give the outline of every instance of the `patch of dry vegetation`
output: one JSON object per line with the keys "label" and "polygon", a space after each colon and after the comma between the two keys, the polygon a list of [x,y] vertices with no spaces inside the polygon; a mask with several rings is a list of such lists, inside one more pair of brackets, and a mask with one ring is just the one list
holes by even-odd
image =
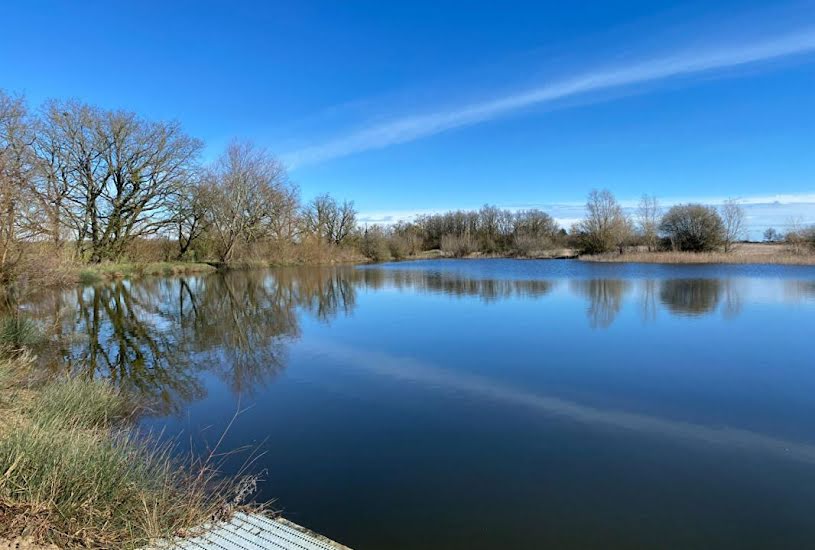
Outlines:
{"label": "patch of dry vegetation", "polygon": [[126,278],[137,278],[147,276],[155,276],[159,275],[168,276],[184,274],[213,272],[217,269],[211,265],[203,263],[181,262],[151,262],[147,263],[104,263],[92,266],[86,266],[76,271],[75,281],[87,284],[99,281]]}
{"label": "patch of dry vegetation", "polygon": [[742,243],[729,252],[714,251],[702,252],[676,251],[658,251],[650,252],[643,250],[630,250],[620,254],[615,252],[605,254],[585,255],[579,256],[582,261],[605,262],[656,263],[675,264],[768,264],[791,265],[815,265],[815,253],[791,251],[786,245],[772,244]]}
{"label": "patch of dry vegetation", "polygon": [[128,421],[134,411],[133,404],[104,381],[73,378],[37,380],[30,354],[17,352],[0,356],[0,538],[7,540],[25,540],[30,544],[55,544],[65,548],[136,548],[159,538],[177,536],[189,529],[230,513],[245,484],[222,479],[210,460],[182,462],[175,458],[172,447],[135,433]]}

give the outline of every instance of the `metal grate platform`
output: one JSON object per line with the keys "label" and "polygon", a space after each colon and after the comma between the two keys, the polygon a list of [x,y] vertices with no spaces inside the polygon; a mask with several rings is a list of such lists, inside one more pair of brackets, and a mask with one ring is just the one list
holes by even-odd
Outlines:
{"label": "metal grate platform", "polygon": [[282,518],[270,518],[257,514],[236,513],[230,521],[207,527],[201,535],[190,538],[173,541],[167,548],[182,550],[350,550],[349,548],[334,542]]}

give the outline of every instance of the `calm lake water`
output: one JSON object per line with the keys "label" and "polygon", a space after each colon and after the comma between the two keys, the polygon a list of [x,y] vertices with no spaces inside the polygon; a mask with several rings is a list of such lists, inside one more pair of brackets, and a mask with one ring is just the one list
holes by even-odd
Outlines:
{"label": "calm lake water", "polygon": [[[273,499],[287,517],[357,549],[634,548],[723,548],[812,547],[815,530],[815,269],[806,267],[613,265],[562,261],[471,260],[415,262],[340,269],[284,269],[119,282],[50,295],[25,307],[59,333],[57,351],[46,360],[93,372],[150,399],[154,412],[143,425],[204,449],[215,444],[237,409],[243,410],[225,436],[224,450],[252,444],[263,451],[251,468],[264,473],[259,498]],[[247,457],[229,459],[228,468],[238,469]]]}

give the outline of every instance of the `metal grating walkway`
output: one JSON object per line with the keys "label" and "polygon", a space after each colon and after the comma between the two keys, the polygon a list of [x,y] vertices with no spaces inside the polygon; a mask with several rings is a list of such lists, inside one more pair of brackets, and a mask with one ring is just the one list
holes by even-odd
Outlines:
{"label": "metal grating walkway", "polygon": [[230,521],[210,526],[201,535],[186,539],[179,539],[170,543],[169,548],[180,550],[351,550],[346,547],[281,518],[273,519],[257,514],[236,513]]}

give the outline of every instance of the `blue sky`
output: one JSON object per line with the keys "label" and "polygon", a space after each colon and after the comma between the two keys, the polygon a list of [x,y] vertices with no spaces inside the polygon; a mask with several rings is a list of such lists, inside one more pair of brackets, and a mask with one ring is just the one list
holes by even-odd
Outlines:
{"label": "blue sky", "polygon": [[542,207],[567,224],[579,215],[587,191],[607,187],[629,206],[643,193],[656,194],[665,204],[693,199],[714,204],[729,196],[745,200],[753,236],[769,224],[782,228],[791,219],[815,223],[815,2],[748,2],[551,2],[307,2],[49,2],[33,0],[3,7],[4,32],[0,37],[0,88],[25,94],[34,106],[49,97],[75,97],[101,106],[133,110],[152,118],[178,119],[190,133],[205,140],[211,158],[233,137],[252,140],[283,158],[306,200],[323,190],[355,201],[364,221],[390,221],[426,212],[493,204],[511,208]]}

